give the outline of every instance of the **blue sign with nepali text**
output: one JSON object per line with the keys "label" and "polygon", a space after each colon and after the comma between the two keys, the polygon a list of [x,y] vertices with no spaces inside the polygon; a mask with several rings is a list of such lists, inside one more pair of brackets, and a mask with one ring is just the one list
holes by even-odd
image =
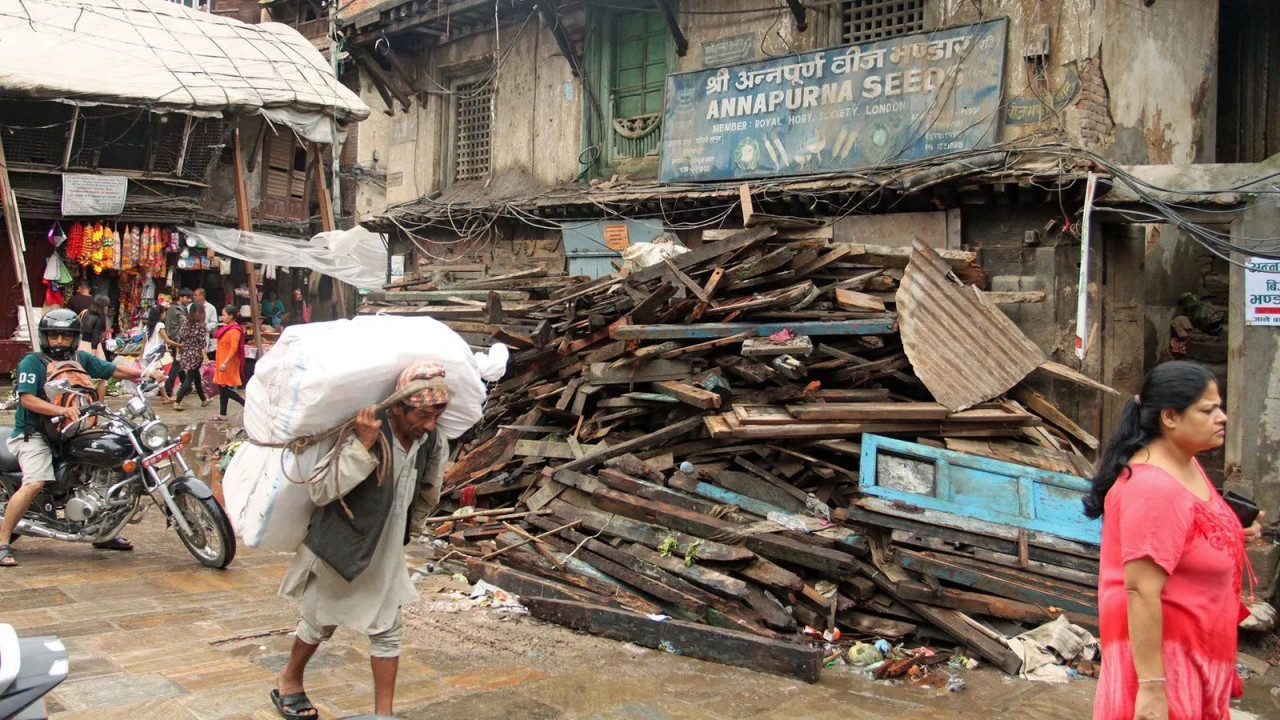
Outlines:
{"label": "blue sign with nepali text", "polygon": [[667,79],[660,178],[663,183],[690,182],[833,172],[900,162],[982,147],[996,142],[1007,35],[1006,18],[978,24],[742,64],[724,68],[671,75]]}

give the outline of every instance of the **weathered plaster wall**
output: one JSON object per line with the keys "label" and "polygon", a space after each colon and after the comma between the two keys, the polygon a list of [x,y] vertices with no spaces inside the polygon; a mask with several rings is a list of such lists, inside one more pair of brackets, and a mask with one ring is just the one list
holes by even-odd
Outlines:
{"label": "weathered plaster wall", "polygon": [[1113,140],[1106,154],[1120,162],[1132,164],[1178,164],[1213,162],[1216,120],[1218,3],[1205,0],[1162,0],[1149,7],[1127,0],[1108,0],[1103,7],[1102,70],[1109,92],[1111,116],[1115,124]]}
{"label": "weathered plaster wall", "polygon": [[[1280,328],[1246,326],[1244,320],[1244,270],[1234,266],[1231,271],[1232,294],[1229,317],[1229,355],[1231,374],[1228,380],[1227,412],[1229,417],[1226,456],[1228,462],[1239,465],[1239,475],[1228,472],[1228,479],[1254,494],[1254,499],[1270,518],[1280,517]],[[1280,208],[1271,202],[1252,207],[1241,215],[1232,226],[1232,236],[1244,238],[1271,237],[1280,225]]]}

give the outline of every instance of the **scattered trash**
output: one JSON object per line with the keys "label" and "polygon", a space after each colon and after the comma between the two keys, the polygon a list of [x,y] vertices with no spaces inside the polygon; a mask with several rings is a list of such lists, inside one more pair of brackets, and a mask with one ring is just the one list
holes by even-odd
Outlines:
{"label": "scattered trash", "polygon": [[842,636],[841,631],[837,628],[832,628],[824,631],[822,636],[825,641],[829,643],[834,643],[839,641]]}
{"label": "scattered trash", "polygon": [[958,675],[951,675],[946,684],[946,688],[947,692],[960,692],[966,689],[966,684],[964,679]]}
{"label": "scattered trash", "polygon": [[487,606],[496,609],[508,610],[518,614],[528,614],[528,610],[519,602],[519,597],[480,579],[471,589],[470,599],[476,602],[477,607]]}
{"label": "scattered trash", "polygon": [[1025,679],[1053,683],[1067,683],[1071,679],[1065,664],[1076,659],[1093,660],[1099,653],[1099,642],[1085,629],[1070,623],[1064,615],[1035,629],[1005,641],[1023,663],[1019,674]]}
{"label": "scattered trash", "polygon": [[678,655],[682,654],[669,640],[664,640],[659,643],[659,649],[666,652]]}
{"label": "scattered trash", "polygon": [[890,652],[892,648],[889,642],[883,639],[879,639],[874,643],[874,647],[884,656],[887,656]]}
{"label": "scattered trash", "polygon": [[884,653],[874,645],[866,643],[859,642],[850,647],[846,656],[849,664],[856,666],[871,666],[884,661]]}
{"label": "scattered trash", "polygon": [[657,622],[664,622],[671,619],[670,616],[662,614],[647,614],[646,617],[652,621]]}
{"label": "scattered trash", "polygon": [[1268,603],[1260,601],[1246,604],[1250,615],[1242,621],[1239,626],[1242,630],[1259,633],[1268,633],[1276,629],[1277,619],[1277,613],[1275,608]]}

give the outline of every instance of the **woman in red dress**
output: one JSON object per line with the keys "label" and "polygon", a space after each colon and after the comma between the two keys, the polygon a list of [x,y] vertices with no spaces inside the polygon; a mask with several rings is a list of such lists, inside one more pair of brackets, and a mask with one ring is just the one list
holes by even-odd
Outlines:
{"label": "woman in red dress", "polygon": [[1180,361],[1161,364],[1146,377],[1140,394],[1126,403],[1121,422],[1103,456],[1084,510],[1089,517],[1103,517],[1098,600],[1102,649],[1102,667],[1095,698],[1095,720],[1228,720],[1230,698],[1242,694],[1235,668],[1238,623],[1248,614],[1239,598],[1245,541],[1261,536],[1258,522],[1246,530],[1207,478],[1195,456],[1224,444],[1226,418],[1215,378],[1207,368],[1196,363]]}

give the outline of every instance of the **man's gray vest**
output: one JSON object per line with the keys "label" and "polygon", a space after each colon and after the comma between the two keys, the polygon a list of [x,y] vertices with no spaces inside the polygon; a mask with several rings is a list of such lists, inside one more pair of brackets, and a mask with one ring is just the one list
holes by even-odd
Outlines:
{"label": "man's gray vest", "polygon": [[[380,487],[377,481],[377,468],[368,477],[343,497],[343,503],[335,501],[314,510],[303,544],[350,583],[369,566],[394,502],[395,492],[394,468]],[[414,499],[426,480],[425,476],[437,443],[437,431],[433,430],[425,439],[415,458],[416,479]],[[396,442],[386,416],[381,414],[382,432],[389,445]],[[413,513],[411,506],[406,519],[404,543],[409,544]],[[379,458],[379,464],[392,462],[391,458]],[[343,508],[344,503],[351,513],[351,518]]]}

